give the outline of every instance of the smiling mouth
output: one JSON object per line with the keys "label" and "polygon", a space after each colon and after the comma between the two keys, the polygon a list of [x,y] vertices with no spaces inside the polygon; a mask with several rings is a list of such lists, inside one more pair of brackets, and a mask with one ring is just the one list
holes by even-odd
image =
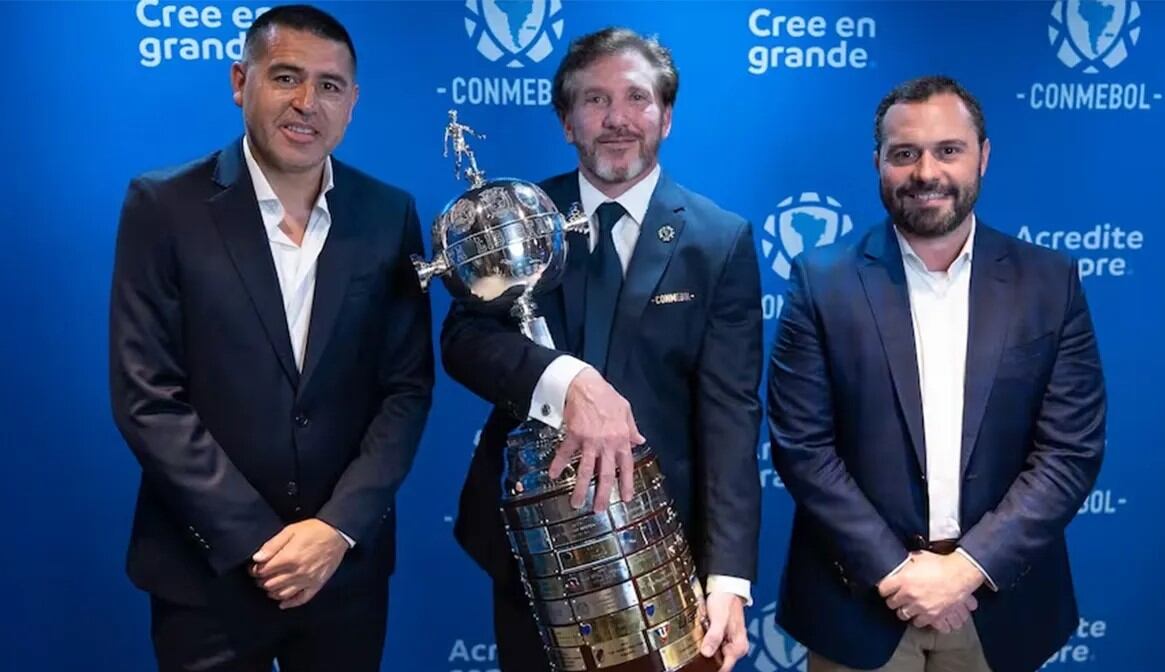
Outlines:
{"label": "smiling mouth", "polygon": [[951,194],[944,192],[930,191],[928,192],[922,192],[906,195],[908,199],[920,203],[930,203],[951,198]]}
{"label": "smiling mouth", "polygon": [[319,135],[319,131],[308,125],[291,123],[280,126],[284,132],[294,140],[303,141],[310,141]]}

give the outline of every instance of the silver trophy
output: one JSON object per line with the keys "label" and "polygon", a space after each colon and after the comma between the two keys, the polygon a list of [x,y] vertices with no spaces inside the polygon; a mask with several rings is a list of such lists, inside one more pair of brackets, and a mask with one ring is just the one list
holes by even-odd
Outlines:
{"label": "silver trophy", "polygon": [[[550,663],[556,671],[699,672],[718,670],[719,661],[698,654],[707,624],[703,595],[675,507],[666,493],[658,461],[646,445],[634,449],[634,497],[622,503],[615,488],[606,512],[594,513],[595,482],[591,482],[585,506],[577,510],[568,502],[575,485],[577,460],[557,479],[549,478],[549,466],[564,433],[535,420],[526,420],[507,436],[501,514]],[[455,157],[455,176],[468,178],[472,188],[448,203],[432,226],[433,261],[412,257],[423,289],[438,275],[453,296],[491,302],[515,288],[522,288],[510,311],[524,335],[543,347],[556,347],[542,317],[537,317],[534,295],[558,286],[565,266],[567,232],[589,233],[589,221],[576,204],[565,217],[539,186],[511,178],[486,181],[465,136],[485,139],[450,112],[445,132],[446,156],[451,141]]]}

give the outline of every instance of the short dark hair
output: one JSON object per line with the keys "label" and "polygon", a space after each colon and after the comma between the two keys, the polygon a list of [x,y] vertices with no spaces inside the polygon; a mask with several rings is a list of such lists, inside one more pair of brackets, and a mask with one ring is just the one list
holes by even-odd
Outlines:
{"label": "short dark hair", "polygon": [[917,78],[898,85],[881,100],[876,112],[874,126],[875,152],[879,151],[882,143],[883,123],[884,117],[890,107],[896,104],[906,102],[923,102],[938,94],[954,94],[962,100],[970,113],[977,132],[978,141],[981,148],[987,137],[985,121],[981,106],[976,98],[953,78],[939,75],[931,75]]}
{"label": "short dark hair", "polygon": [[571,43],[554,76],[552,100],[554,108],[561,118],[568,113],[574,102],[573,75],[602,57],[632,51],[644,57],[656,70],[655,89],[662,103],[668,107],[674,106],[679,86],[679,76],[670,51],[660,43],[656,37],[644,37],[629,29],[620,27],[610,27],[575,39]]}
{"label": "short dark hair", "polygon": [[276,6],[258,16],[247,31],[244,44],[244,61],[250,61],[262,55],[266,47],[265,41],[270,31],[277,27],[292,29],[311,33],[319,37],[344,44],[350,52],[354,73],[356,69],[356,52],[349,34],[342,24],[330,14],[313,6],[302,4]]}

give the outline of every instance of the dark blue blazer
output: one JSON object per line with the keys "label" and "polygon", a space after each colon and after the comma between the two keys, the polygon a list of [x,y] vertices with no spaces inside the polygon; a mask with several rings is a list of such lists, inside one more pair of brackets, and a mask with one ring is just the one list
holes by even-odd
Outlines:
{"label": "dark blue blazer", "polygon": [[303,372],[295,366],[278,280],[240,139],[218,152],[171,171],[145,175],[131,181],[119,224],[110,311],[110,394],[116,424],[141,465],[142,474],[128,556],[128,574],[137,586],[173,603],[216,606],[245,624],[279,616],[275,603],[258,590],[245,572],[251,555],[286,524],[315,516],[339,528],[357,541],[331,580],[308,607],[341,603],[345,594],[384,589],[394,561],[394,495],[411,465],[430,406],[433,368],[429,304],[412,269],[408,254],[423,250],[412,197],[334,160],[334,187],[326,196],[333,223],[320,257]]}
{"label": "dark blue blazer", "polygon": [[[768,411],[775,465],[797,506],[780,596],[779,622],[791,635],[821,655],[850,667],[871,669],[887,662],[906,626],[884,605],[874,586],[928,534],[927,491],[921,398],[908,293],[901,252],[890,224],[875,227],[854,246],[821,249],[797,259],[771,358]],[[973,247],[961,462],[960,545],[981,564],[1000,589],[980,588],[974,620],[989,663],[995,672],[1029,672],[1038,668],[1070,634],[1078,619],[1063,531],[1095,483],[1104,449],[1106,401],[1096,340],[1075,264],[1060,254],[1019,241],[978,222]]]}
{"label": "dark blue blazer", "polygon": [[[763,357],[759,274],[750,223],[674,183],[665,173],[654,190],[620,295],[609,346],[606,379],[630,402],[638,427],[658,455],[670,495],[675,499],[700,572],[755,579],[760,509],[756,451],[760,420],[758,389]],[[569,233],[565,276],[559,287],[536,300],[559,350],[542,349],[521,335],[507,309],[489,310],[464,300],[453,303],[442,332],[442,361],[452,377],[495,406],[483,430],[461,496],[455,535],[472,557],[498,581],[514,581],[511,556],[499,513],[503,451],[506,433],[526,416],[535,386],[547,365],[561,353],[580,355],[588,248],[585,236]],[[579,200],[578,174],[573,171],[540,184],[563,212]],[[691,301],[652,303],[652,296],[680,292],[692,293]],[[667,225],[674,231],[674,239],[658,233]]]}

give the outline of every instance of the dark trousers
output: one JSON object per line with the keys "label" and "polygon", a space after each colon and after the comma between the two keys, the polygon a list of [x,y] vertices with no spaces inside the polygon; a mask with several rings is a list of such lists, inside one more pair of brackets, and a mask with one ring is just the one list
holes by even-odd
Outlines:
{"label": "dark trousers", "polygon": [[498,666],[501,672],[550,672],[550,666],[528,601],[519,586],[507,586],[495,581],[493,587],[494,628],[497,647]]}
{"label": "dark trousers", "polygon": [[284,612],[285,618],[245,638],[230,630],[218,613],[209,608],[184,606],[151,597],[151,630],[159,672],[270,672],[277,660],[281,672],[379,672],[386,633],[388,596],[386,590],[383,595],[369,595],[330,604],[325,610],[312,603]]}

